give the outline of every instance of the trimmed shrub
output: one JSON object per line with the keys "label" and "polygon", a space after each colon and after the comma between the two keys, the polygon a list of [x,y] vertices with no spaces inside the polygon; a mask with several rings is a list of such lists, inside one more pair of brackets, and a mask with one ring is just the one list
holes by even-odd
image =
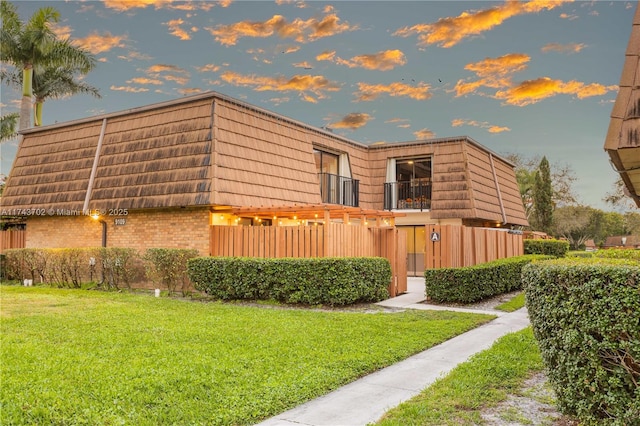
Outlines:
{"label": "trimmed shrub", "polygon": [[168,289],[169,293],[174,293],[179,286],[183,295],[189,293],[189,278],[187,272],[187,264],[188,260],[198,256],[198,251],[194,249],[151,248],[146,250],[144,258],[147,262],[146,267],[147,276],[150,280],[161,283]]}
{"label": "trimmed shrub", "polygon": [[468,267],[429,269],[424,271],[426,296],[436,303],[473,303],[494,296],[520,289],[521,285],[520,275],[523,266],[535,260],[549,259],[551,256],[533,255],[514,256]]}
{"label": "trimmed shrub", "polygon": [[81,288],[82,284],[97,281],[99,286],[105,289],[119,289],[122,283],[128,288],[142,276],[141,272],[142,268],[140,257],[135,249],[110,247],[108,248],[32,248],[13,249],[5,251],[6,259],[5,263],[7,278],[12,279],[32,279],[34,283],[43,283],[59,287]]}
{"label": "trimmed shrub", "polygon": [[94,263],[99,267],[101,276],[100,283],[100,287],[108,290],[113,289],[118,290],[123,286],[130,290],[133,283],[141,279],[143,275],[144,267],[140,256],[137,250],[130,248],[111,247],[105,248],[103,247],[95,249],[90,252],[91,256],[89,263]]}
{"label": "trimmed shrub", "polygon": [[46,249],[25,248],[19,249],[9,249],[4,252],[6,263],[6,273],[9,279],[16,279],[20,280],[27,279],[32,279],[34,284],[46,282],[47,263],[48,257],[46,253]]}
{"label": "trimmed shrub", "polygon": [[598,250],[597,252],[593,252],[595,257],[609,259],[623,259],[632,260],[640,262],[640,250],[634,249],[607,249],[605,250]]}
{"label": "trimmed shrub", "polygon": [[553,239],[524,239],[523,242],[524,250],[524,254],[539,254],[557,257],[565,257],[569,251],[570,245],[568,241],[557,240]]}
{"label": "trimmed shrub", "polygon": [[80,288],[83,281],[88,274],[88,255],[86,249],[72,248],[64,248],[62,249],[48,249],[42,252],[47,258],[47,267],[46,272],[47,282],[58,287],[63,287]]}
{"label": "trimmed shrub", "polygon": [[561,410],[566,414],[573,415],[586,424],[629,425],[640,425],[640,266],[635,260],[595,259],[562,259],[526,265],[522,276],[529,316]]}
{"label": "trimmed shrub", "polygon": [[189,277],[197,289],[219,299],[228,300],[266,300],[271,299],[286,303],[315,305],[324,304],[334,306],[365,302],[375,302],[388,298],[388,286],[391,279],[391,266],[386,258],[314,258],[310,259],[288,258],[271,259],[232,257],[200,257],[188,261]]}

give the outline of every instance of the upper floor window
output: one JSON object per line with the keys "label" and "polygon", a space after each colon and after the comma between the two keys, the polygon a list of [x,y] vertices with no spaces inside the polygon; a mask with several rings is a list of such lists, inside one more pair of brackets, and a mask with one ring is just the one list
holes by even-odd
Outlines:
{"label": "upper floor window", "polygon": [[316,149],[313,150],[320,186],[320,190],[323,203],[347,205],[348,206],[359,206],[359,181],[344,175],[348,168],[348,158],[346,154],[339,155]]}
{"label": "upper floor window", "polygon": [[429,181],[432,176],[432,172],[431,158],[421,158],[396,160],[396,182],[408,182],[417,180],[424,181]]}
{"label": "upper floor window", "polygon": [[431,208],[432,172],[432,164],[431,157],[418,157],[420,158],[398,159],[391,159],[388,164],[387,175],[388,182],[384,184],[384,208],[389,210],[398,209],[417,209],[422,210]]}
{"label": "upper floor window", "polygon": [[339,175],[339,157],[338,155],[315,149],[314,150],[314,155],[316,164],[317,172],[320,173],[326,173],[335,175]]}

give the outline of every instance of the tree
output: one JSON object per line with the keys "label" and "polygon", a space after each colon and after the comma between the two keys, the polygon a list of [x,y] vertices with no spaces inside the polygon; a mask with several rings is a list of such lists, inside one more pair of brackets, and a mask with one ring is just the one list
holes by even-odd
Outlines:
{"label": "tree", "polygon": [[536,172],[532,195],[534,205],[533,216],[535,229],[550,233],[553,217],[553,190],[551,180],[550,166],[546,157],[543,157]]}
{"label": "tree", "polygon": [[[44,103],[47,99],[58,99],[81,93],[90,94],[96,97],[100,98],[99,89],[86,83],[86,82],[76,79],[80,77],[81,72],[70,67],[48,67],[41,71],[34,71],[32,89],[35,97],[34,108],[34,123],[36,127],[42,125],[42,111]],[[5,74],[4,78],[6,82],[20,87],[22,83],[22,73],[16,73],[10,74]]]}
{"label": "tree", "polygon": [[[507,154],[506,159],[515,165],[514,170],[525,210],[528,219],[533,220],[534,203],[533,196],[533,189],[535,181],[535,175],[538,170],[538,166],[541,161],[541,157],[526,158],[518,154]],[[558,207],[577,204],[572,186],[576,179],[573,171],[569,165],[552,164],[550,166],[553,194],[552,199],[554,206]]]}
{"label": "tree", "polygon": [[627,191],[624,182],[619,175],[611,192],[606,193],[603,199],[606,203],[610,205],[619,211],[632,210],[638,209],[633,199],[626,194]]}
{"label": "tree", "polygon": [[33,94],[33,78],[34,72],[42,72],[46,69],[60,67],[68,69],[78,70],[85,74],[94,68],[96,62],[94,57],[88,52],[71,44],[68,40],[59,40],[50,27],[51,23],[59,22],[59,12],[51,7],[44,7],[35,12],[25,24],[20,20],[16,7],[5,0],[0,1],[0,13],[2,17],[2,27],[0,31],[0,60],[13,66],[22,73],[22,98],[20,110],[20,118],[18,130],[22,130],[31,126],[31,110]]}
{"label": "tree", "polygon": [[7,140],[11,139],[17,135],[16,131],[16,127],[19,116],[19,113],[12,113],[0,117],[0,142],[3,142]]}
{"label": "tree", "polygon": [[566,238],[570,245],[571,249],[577,250],[589,239],[595,238],[590,232],[589,227],[592,222],[593,209],[586,206],[566,206],[558,209],[554,212],[553,219],[552,234],[557,237]]}

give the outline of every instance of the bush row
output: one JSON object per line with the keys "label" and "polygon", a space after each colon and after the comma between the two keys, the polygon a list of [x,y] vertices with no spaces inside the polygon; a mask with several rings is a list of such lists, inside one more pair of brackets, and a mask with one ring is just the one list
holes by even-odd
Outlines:
{"label": "bush row", "polygon": [[522,275],[529,316],[560,407],[564,413],[575,416],[585,424],[640,425],[640,266],[637,261],[616,259],[575,259],[554,260],[526,265]]}
{"label": "bush row", "polygon": [[313,258],[309,259],[289,258],[272,259],[228,257],[201,257],[188,260],[188,275],[196,288],[216,298],[226,300],[266,300],[270,299],[286,303],[296,303],[313,305],[324,304],[334,306],[365,302],[376,302],[389,297],[388,288],[391,278],[391,268],[388,260],[383,258]]}
{"label": "bush row", "polygon": [[5,251],[2,260],[3,279],[31,279],[33,283],[43,283],[60,287],[80,288],[89,285],[95,285],[104,289],[114,289],[129,288],[146,278],[163,285],[171,292],[175,291],[179,284],[184,292],[188,287],[188,279],[186,273],[186,259],[198,256],[197,250],[154,248],[148,249],[142,256],[136,249],[126,248],[111,247],[107,248],[33,248],[13,249]]}
{"label": "bush row", "polygon": [[524,254],[539,254],[557,257],[565,257],[569,251],[570,245],[568,241],[549,239],[523,239]]}
{"label": "bush row", "polygon": [[426,296],[431,300],[438,303],[471,303],[508,292],[520,289],[522,286],[520,276],[523,266],[535,260],[549,259],[551,256],[539,255],[524,255],[508,258],[500,259],[490,262],[467,267],[432,269],[425,270]]}

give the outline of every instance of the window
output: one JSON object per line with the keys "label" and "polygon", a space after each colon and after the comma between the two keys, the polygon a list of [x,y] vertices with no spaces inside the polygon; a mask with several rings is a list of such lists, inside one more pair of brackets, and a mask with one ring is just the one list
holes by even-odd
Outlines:
{"label": "window", "polygon": [[396,182],[409,182],[417,180],[425,182],[430,181],[432,175],[431,158],[419,158],[415,159],[410,159],[396,160]]}
{"label": "window", "polygon": [[326,173],[336,175],[338,175],[339,156],[334,154],[314,149],[314,155],[316,164],[317,172],[320,173]]}

